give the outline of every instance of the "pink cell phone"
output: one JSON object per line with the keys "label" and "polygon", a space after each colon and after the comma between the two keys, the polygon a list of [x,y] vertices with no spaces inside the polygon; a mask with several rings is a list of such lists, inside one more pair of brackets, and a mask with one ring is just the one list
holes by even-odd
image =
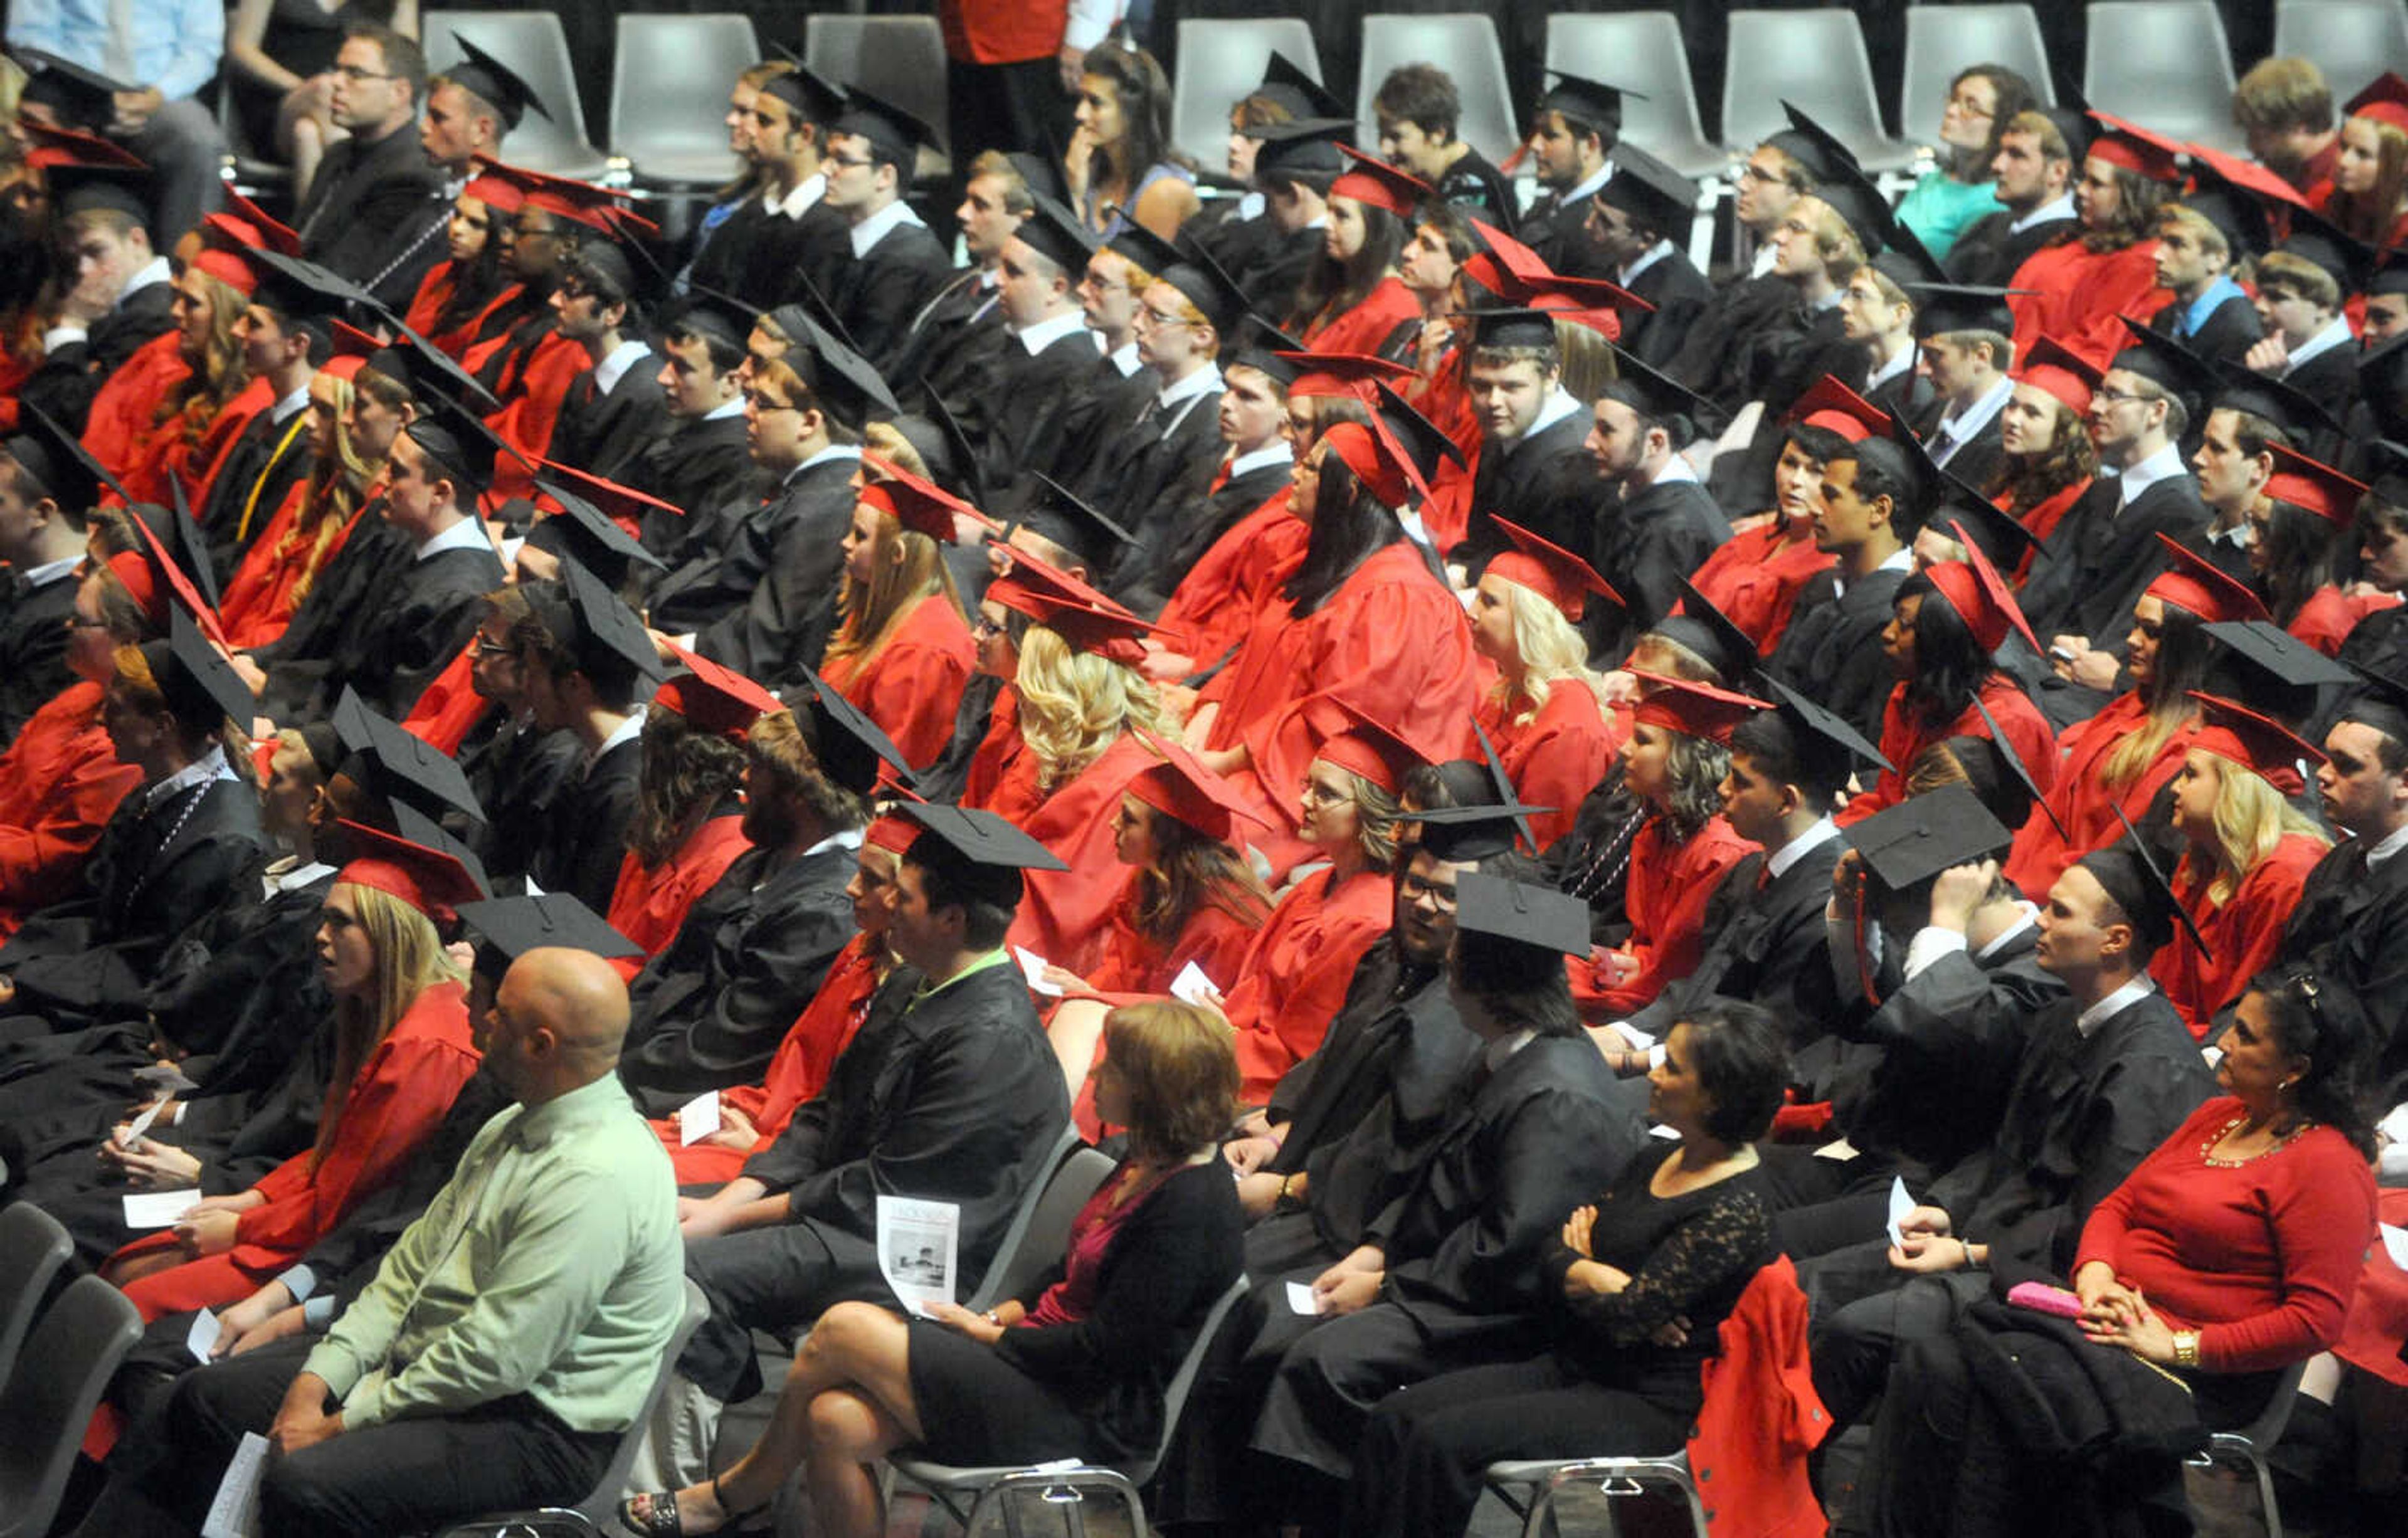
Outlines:
{"label": "pink cell phone", "polygon": [[2012,1288],[2006,1301],[2012,1305],[2068,1318],[2078,1318],[2084,1308],[2077,1295],[2065,1289],[2035,1281],[2028,1281]]}

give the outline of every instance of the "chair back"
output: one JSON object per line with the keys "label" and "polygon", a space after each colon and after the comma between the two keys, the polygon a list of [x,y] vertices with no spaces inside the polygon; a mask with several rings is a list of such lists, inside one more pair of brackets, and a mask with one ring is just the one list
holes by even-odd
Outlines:
{"label": "chair back", "polygon": [[1439,64],[1455,79],[1461,104],[1457,136],[1493,163],[1500,164],[1518,148],[1523,136],[1512,99],[1502,50],[1493,20],[1484,13],[1373,14],[1364,17],[1356,107],[1358,146],[1368,151],[1377,151],[1377,124],[1374,102],[1380,86],[1394,68],[1415,62]]}
{"label": "chair back", "polygon": [[1620,135],[1693,178],[1718,176],[1727,170],[1728,154],[1706,136],[1679,17],[1661,11],[1560,13],[1548,17],[1545,46],[1546,67],[1587,75],[1604,71],[1607,81],[1644,90],[1647,97],[1625,96]]}
{"label": "chair back", "polygon": [[2055,105],[2055,93],[2043,38],[2033,7],[2024,4],[1914,6],[1907,10],[1899,128],[1906,139],[1920,144],[1936,144],[1940,121],[1947,102],[1950,81],[1961,70],[1979,64],[2000,64],[2022,75],[2044,104]]}
{"label": "chair back", "polygon": [[1082,1145],[1075,1124],[1068,1124],[1048,1154],[1038,1178],[1025,1193],[985,1274],[964,1305],[981,1313],[1020,1294],[1063,1257],[1076,1215],[1112,1171],[1115,1162],[1108,1156]]}
{"label": "chair back", "polygon": [[5,1381],[55,1276],[73,1253],[72,1238],[57,1220],[31,1203],[18,1202],[0,1213],[0,1384]]}
{"label": "chair back", "polygon": [[629,160],[638,178],[666,182],[723,184],[737,177],[740,163],[728,148],[723,125],[724,105],[738,75],[763,57],[752,18],[739,13],[629,14],[617,16],[607,135],[611,150]]}
{"label": "chair back", "polygon": [[542,113],[530,107],[500,147],[503,160],[548,174],[585,180],[596,179],[609,168],[608,157],[587,140],[583,109],[576,75],[558,14],[535,10],[429,10],[423,19],[422,33],[430,74],[441,73],[466,58],[457,39],[464,36],[520,75],[543,106]]}
{"label": "chair back", "polygon": [[2091,106],[2179,139],[2233,151],[2244,148],[2229,113],[2235,80],[2227,36],[2215,0],[2099,0],[2087,7],[2084,93]]}
{"label": "chair back", "polygon": [[107,1384],[143,1332],[140,1314],[121,1290],[93,1275],[69,1283],[34,1328],[0,1392],[0,1538],[41,1538],[55,1517],[82,1438]]}
{"label": "chair back", "polygon": [[1735,10],[1730,13],[1721,123],[1722,138],[1735,155],[1743,155],[1768,136],[1790,127],[1783,104],[1795,104],[1848,148],[1870,174],[1897,168],[1912,157],[1908,147],[1889,137],[1883,123],[1863,33],[1854,10],[1828,8],[1802,10]]}
{"label": "chair back", "polygon": [[2276,0],[2272,57],[2307,57],[2322,71],[2336,104],[2349,100],[2385,71],[2408,73],[2408,8],[2398,0]]}
{"label": "chair back", "polygon": [[1322,77],[1318,50],[1309,22],[1295,17],[1181,20],[1178,24],[1171,134],[1174,147],[1206,171],[1218,171],[1225,166],[1230,109],[1259,85],[1270,54],[1276,50],[1317,80]]}
{"label": "chair back", "polygon": [[1209,1308],[1179,1366],[1165,1389],[1161,1431],[1154,1447],[1145,1461],[1123,1466],[1120,1470],[1134,1485],[1144,1486],[1169,1454],[1183,1408],[1212,1344],[1228,1315],[1250,1287],[1246,1277],[1241,1273]]}

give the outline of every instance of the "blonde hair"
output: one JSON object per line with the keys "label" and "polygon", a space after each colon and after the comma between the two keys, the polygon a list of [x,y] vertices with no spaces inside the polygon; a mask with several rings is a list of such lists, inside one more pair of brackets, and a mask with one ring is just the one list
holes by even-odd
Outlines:
{"label": "blonde hair", "polygon": [[[875,454],[906,471],[924,479],[934,478],[921,452],[891,421],[873,421],[866,424],[862,434],[862,444],[866,451]],[[873,478],[888,478],[877,475],[871,467],[864,466]]]}
{"label": "blonde hair", "polygon": [[187,267],[186,275],[198,277],[210,299],[209,320],[200,357],[187,376],[162,394],[151,420],[155,427],[176,422],[176,430],[185,442],[197,445],[230,400],[247,385],[251,377],[235,327],[251,303],[240,291],[207,271]]}
{"label": "blonde hair", "polygon": [[330,454],[315,461],[307,480],[298,518],[279,541],[273,553],[280,559],[305,542],[308,548],[302,570],[293,585],[293,602],[296,606],[307,596],[325,561],[366,500],[367,489],[384,469],[384,461],[363,458],[353,445],[348,420],[354,393],[353,382],[338,376],[323,375],[331,383],[334,429]]}
{"label": "blonde hair", "polygon": [[[2219,907],[2230,899],[2251,869],[2273,853],[2283,838],[2295,834],[2312,835],[2321,847],[2330,843],[2318,827],[2295,807],[2262,775],[2220,755],[2209,753],[2217,764],[2218,789],[2214,813],[2215,875],[2206,892],[2210,904]],[[2183,857],[2186,865],[2196,852],[2196,847]]]}
{"label": "blonde hair", "polygon": [[934,539],[906,528],[891,514],[873,508],[874,533],[871,545],[871,577],[866,584],[846,575],[839,593],[840,624],[826,647],[825,659],[855,658],[864,668],[875,660],[921,602],[940,597],[962,615],[962,606],[950,572]]}
{"label": "blonde hair", "polygon": [[415,906],[382,890],[339,881],[333,890],[349,893],[357,922],[372,947],[376,962],[365,995],[339,999],[336,1002],[336,1053],[311,1159],[313,1168],[334,1146],[355,1077],[368,1058],[427,988],[462,978],[433,922]]}
{"label": "blonde hair", "polygon": [[1077,650],[1046,626],[1030,624],[1019,643],[1014,686],[1019,699],[1018,729],[1038,762],[1039,789],[1050,792],[1092,764],[1131,726],[1158,733],[1164,727],[1160,698],[1154,686],[1133,669],[1093,653]]}
{"label": "blonde hair", "polygon": [[1517,694],[1529,705],[1512,718],[1515,725],[1528,722],[1545,706],[1557,681],[1573,680],[1592,691],[1602,708],[1607,702],[1603,679],[1587,666],[1587,643],[1555,603],[1520,583],[1500,577],[1512,622],[1514,645],[1522,671],[1518,682],[1500,676],[1490,696],[1509,705]]}

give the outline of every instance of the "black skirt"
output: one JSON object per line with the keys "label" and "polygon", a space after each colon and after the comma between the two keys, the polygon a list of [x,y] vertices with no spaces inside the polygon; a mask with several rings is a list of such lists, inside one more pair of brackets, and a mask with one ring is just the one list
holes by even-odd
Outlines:
{"label": "black skirt", "polygon": [[1101,1455],[1105,1442],[1076,1409],[1050,1388],[1004,1360],[995,1348],[929,1319],[910,1319],[908,1369],[911,1392],[926,1439],[917,1452],[932,1460],[957,1466],[1014,1465]]}

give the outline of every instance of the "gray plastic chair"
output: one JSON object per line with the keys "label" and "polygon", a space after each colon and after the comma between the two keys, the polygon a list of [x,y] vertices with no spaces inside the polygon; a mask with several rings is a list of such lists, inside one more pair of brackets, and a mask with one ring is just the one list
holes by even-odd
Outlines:
{"label": "gray plastic chair", "polygon": [[[1023,1467],[954,1467],[937,1463],[899,1452],[888,1460],[898,1484],[928,1491],[969,1535],[979,1532],[984,1520],[1016,1495],[1025,1492],[1074,1512],[1090,1494],[1118,1501],[1128,1514],[1132,1538],[1147,1538],[1149,1531],[1140,1492],[1168,1456],[1187,1398],[1216,1333],[1249,1285],[1242,1275],[1213,1303],[1165,1392],[1162,1431],[1155,1445],[1140,1459],[1116,1465],[1090,1465],[1072,1459]],[[1074,1531],[1083,1531],[1083,1519],[1074,1517]]]}
{"label": "gray plastic chair", "polygon": [[1705,135],[1689,62],[1678,18],[1666,10],[1642,12],[1555,14],[1547,19],[1545,65],[1647,93],[1647,99],[1625,98],[1621,137],[1641,147],[1685,175],[1699,178],[1723,176],[1728,169],[1728,153]]}
{"label": "gray plastic chair", "polygon": [[1225,165],[1230,108],[1258,86],[1270,53],[1276,50],[1317,80],[1322,75],[1318,50],[1310,24],[1298,18],[1180,21],[1177,31],[1176,71],[1173,82],[1172,139],[1175,147],[1206,170],[1219,170]]}
{"label": "gray plastic chair", "polygon": [[[936,132],[942,149],[950,149],[946,57],[941,31],[934,15],[868,16],[814,14],[806,19],[804,54],[810,66],[843,85],[856,85],[920,118]],[[917,170],[921,179],[949,174],[951,159],[937,146],[923,149]]]}
{"label": "gray plastic chair", "polygon": [[31,1203],[18,1202],[0,1213],[0,1383],[4,1383],[55,1276],[73,1253],[72,1240],[63,1225]]}
{"label": "gray plastic chair", "polygon": [[2087,7],[2084,93],[2091,106],[2177,138],[2237,151],[2244,146],[2231,119],[2230,105],[2235,79],[2227,36],[2214,0],[2099,0]]}
{"label": "gray plastic chair", "polygon": [[2306,1366],[2303,1360],[2285,1370],[2258,1417],[2249,1426],[2239,1431],[2213,1433],[2208,1450],[2189,1460],[2196,1467],[2210,1468],[2222,1460],[2244,1463],[2255,1476],[2266,1538],[2283,1538],[2283,1530],[2268,1455],[2280,1441],[2294,1408]]}
{"label": "gray plastic chair", "polygon": [[1364,17],[1356,107],[1359,147],[1375,151],[1378,129],[1373,105],[1380,85],[1393,69],[1414,62],[1441,66],[1453,78],[1462,103],[1457,135],[1492,163],[1501,164],[1520,144],[1524,135],[1513,107],[1503,54],[1494,21],[1486,14],[1371,14]]}
{"label": "gray plastic chair", "polygon": [[18,1357],[0,1397],[0,1538],[42,1538],[55,1517],[87,1426],[111,1376],[143,1332],[140,1314],[122,1291],[95,1275],[85,1275],[69,1284],[43,1315]]}
{"label": "gray plastic chair", "polygon": [[1848,148],[1870,175],[1902,169],[1914,159],[1912,145],[1889,136],[1883,123],[1864,37],[1855,12],[1843,8],[1785,11],[1737,10],[1730,13],[1721,124],[1724,140],[1734,155],[1744,155],[1766,137],[1790,128],[1782,103],[1795,103]]}
{"label": "gray plastic chair", "polygon": [[762,58],[752,18],[736,13],[694,14],[623,14],[616,18],[612,82],[607,132],[610,151],[628,160],[638,181],[671,186],[710,186],[729,182],[739,172],[738,159],[728,150],[723,124],[726,99],[737,76]]}
{"label": "gray plastic chair", "polygon": [[1030,1187],[1000,1241],[985,1274],[964,1305],[981,1313],[1022,1293],[1063,1256],[1076,1215],[1115,1167],[1111,1158],[1082,1144],[1074,1123],[1067,1127],[1045,1161],[1043,1175]]}
{"label": "gray plastic chair", "polygon": [[1903,136],[1917,144],[1934,144],[1947,99],[1949,82],[1957,72],[1975,64],[1996,64],[2017,71],[2051,106],[2056,102],[2044,41],[2033,7],[2023,4],[1915,6],[1907,9],[1903,78],[1899,121]]}
{"label": "gray plastic chair", "polygon": [[485,1516],[444,1528],[437,1538],[582,1538],[586,1535],[619,1532],[614,1515],[631,1468],[658,1402],[691,1335],[709,1314],[709,1304],[697,1285],[690,1278],[683,1281],[683,1313],[663,1355],[640,1408],[621,1439],[609,1464],[590,1493],[573,1507],[549,1507]]}
{"label": "gray plastic chair", "polygon": [[2408,7],[2396,0],[2277,0],[2272,55],[2305,57],[2315,63],[2326,78],[2336,104],[2346,101],[2386,70],[2408,73]]}
{"label": "gray plastic chair", "polygon": [[213,95],[215,116],[226,147],[222,174],[228,185],[247,196],[280,195],[289,192],[294,179],[292,166],[267,158],[251,140],[235,101],[235,89],[231,82],[222,78],[208,89]]}
{"label": "gray plastic chair", "polygon": [[422,30],[430,73],[440,73],[465,57],[455,39],[463,35],[519,74],[534,91],[549,116],[529,109],[501,148],[508,162],[555,176],[589,180],[599,178],[609,167],[609,156],[586,139],[583,110],[574,68],[558,15],[547,10],[430,10],[423,18]]}

